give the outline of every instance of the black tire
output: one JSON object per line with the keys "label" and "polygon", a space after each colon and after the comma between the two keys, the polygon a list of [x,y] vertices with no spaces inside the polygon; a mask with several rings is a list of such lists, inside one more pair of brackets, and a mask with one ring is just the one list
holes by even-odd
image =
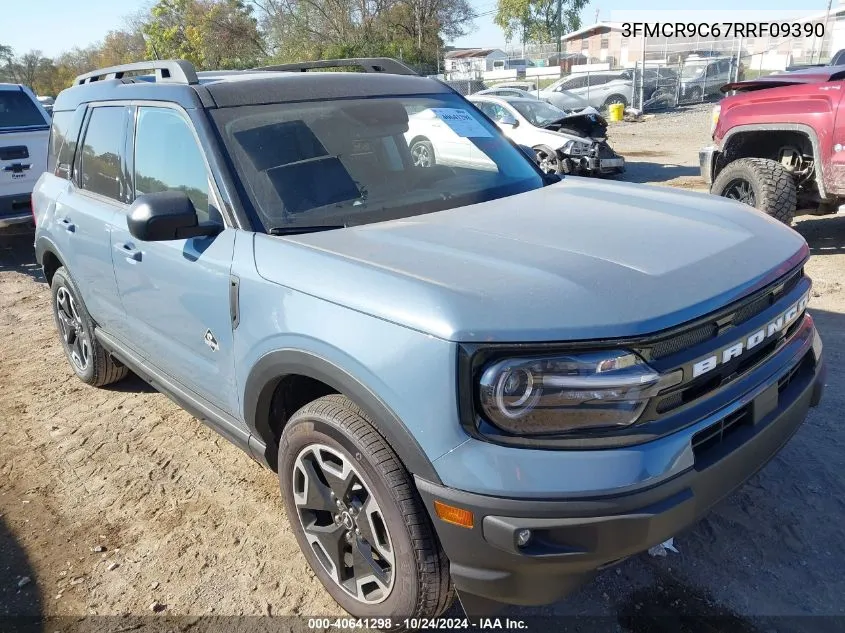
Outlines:
{"label": "black tire", "polygon": [[546,173],[559,175],[564,173],[562,161],[554,149],[545,145],[538,145],[533,148],[535,155],[535,161],[542,171]]}
{"label": "black tire", "polygon": [[620,104],[624,107],[628,107],[628,101],[623,95],[615,94],[609,96],[605,101],[603,105],[603,109],[607,110],[610,105],[616,104]]}
{"label": "black tire", "polygon": [[423,138],[414,140],[409,148],[412,156],[413,164],[418,167],[429,168],[436,165],[436,157],[433,145],[429,140]]}
{"label": "black tire", "polygon": [[114,360],[94,336],[95,325],[82,300],[75,283],[66,268],[62,266],[55,271],[51,282],[52,304],[55,323],[68,361],[77,377],[85,383],[97,387],[101,387],[123,379],[128,373],[128,369]]}
{"label": "black tire", "polygon": [[[313,401],[296,412],[286,424],[279,446],[279,478],[284,505],[293,531],[311,568],[337,603],[355,617],[435,617],[447,610],[455,598],[447,561],[428,515],[409,474],[395,453],[369,421],[365,413],[345,396],[329,395]],[[355,589],[359,596],[353,596],[347,588],[361,578],[354,566],[349,580],[349,561],[369,562],[382,551],[370,545],[370,559],[356,559],[352,546],[368,545],[369,533],[387,541],[392,558],[391,585],[386,591],[379,589],[373,594],[381,601],[374,603],[361,600],[362,589]],[[344,567],[337,576],[346,578],[346,589],[334,579],[335,564],[329,563],[326,554],[338,542],[341,552],[337,559]],[[324,469],[331,463],[347,472],[344,460],[349,460],[350,474],[345,477],[360,484],[358,489]],[[377,529],[375,521],[365,523],[364,516],[375,516],[366,510],[371,499],[375,500],[382,531]],[[334,534],[338,529],[346,535],[333,536],[329,547],[312,546],[309,539]],[[329,497],[331,510],[305,508],[324,504]],[[318,454],[331,459],[322,463],[315,460]],[[343,502],[336,511],[334,505],[342,494]],[[307,472],[315,474],[313,489]],[[346,526],[345,521],[354,519],[354,528]],[[367,501],[365,505],[359,505],[363,492]],[[352,517],[340,516],[348,510]],[[378,556],[385,565],[387,557]],[[343,490],[355,492],[343,495]],[[306,522],[310,529],[306,535]]]}
{"label": "black tire", "polygon": [[[719,174],[711,186],[711,193],[736,200],[750,205],[789,226],[792,222],[796,211],[797,195],[795,183],[790,173],[777,161],[760,158],[741,158],[727,165]],[[750,197],[743,198],[741,191],[750,192]]]}

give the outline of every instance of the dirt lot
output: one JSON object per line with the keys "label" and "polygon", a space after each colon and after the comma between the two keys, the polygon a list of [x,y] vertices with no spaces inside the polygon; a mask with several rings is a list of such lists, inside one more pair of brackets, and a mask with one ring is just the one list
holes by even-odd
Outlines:
{"label": "dirt lot", "polygon": [[[341,614],[306,566],[282,513],[275,477],[136,378],[104,391],[87,387],[74,378],[62,354],[51,317],[48,290],[34,264],[30,234],[0,236],[0,615],[80,616],[89,614],[178,615]],[[806,616],[845,616],[845,442],[842,361],[845,354],[845,216],[803,219],[797,226],[814,249],[809,271],[816,281],[811,307],[825,341],[830,374],[824,402],[774,461],[697,526],[674,540],[680,553],[657,558],[644,554],[602,574],[596,582],[565,601],[544,609],[508,609],[504,614],[521,618],[538,614],[606,616],[606,620],[561,620],[549,630],[698,631],[814,631],[839,629],[845,618],[814,619]],[[611,144],[631,161],[627,179],[701,189],[697,173],[697,149],[707,141],[709,107],[612,127]],[[723,617],[682,623],[673,617],[693,614]]]}

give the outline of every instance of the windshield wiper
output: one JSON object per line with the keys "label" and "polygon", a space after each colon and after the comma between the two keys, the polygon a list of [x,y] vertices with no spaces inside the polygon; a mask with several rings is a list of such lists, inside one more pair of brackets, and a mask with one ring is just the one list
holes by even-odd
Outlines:
{"label": "windshield wiper", "polygon": [[268,229],[267,233],[276,236],[293,235],[307,233],[311,233],[332,230],[346,228],[346,225],[313,225],[309,226],[296,226],[274,227]]}

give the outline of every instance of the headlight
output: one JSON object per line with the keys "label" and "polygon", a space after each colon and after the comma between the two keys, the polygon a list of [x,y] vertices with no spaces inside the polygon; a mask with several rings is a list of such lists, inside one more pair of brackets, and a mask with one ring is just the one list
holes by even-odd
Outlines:
{"label": "headlight", "polygon": [[479,380],[479,399],[483,414],[489,421],[506,432],[523,435],[559,434],[574,430],[622,427],[633,424],[641,415],[649,399],[663,389],[681,381],[681,373],[660,376],[636,354],[626,351],[607,351],[554,356],[506,359],[495,362],[484,370]]}
{"label": "headlight", "polygon": [[575,140],[569,140],[561,147],[560,152],[571,156],[579,156],[588,154],[591,146],[589,143],[586,143]]}
{"label": "headlight", "polygon": [[721,108],[719,104],[714,106],[711,116],[711,127],[710,131],[712,136],[715,132],[718,122],[720,114],[720,110]]}

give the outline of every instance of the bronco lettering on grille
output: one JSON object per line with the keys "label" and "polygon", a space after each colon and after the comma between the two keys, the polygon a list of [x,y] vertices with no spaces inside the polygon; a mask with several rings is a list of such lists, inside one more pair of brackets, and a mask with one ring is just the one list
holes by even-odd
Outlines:
{"label": "bronco lettering on grille", "polygon": [[791,306],[784,312],[761,328],[743,339],[719,350],[713,354],[696,362],[693,366],[693,379],[714,369],[719,365],[728,362],[760,344],[768,338],[778,333],[795,321],[804,310],[809,300],[809,291],[796,303]]}

